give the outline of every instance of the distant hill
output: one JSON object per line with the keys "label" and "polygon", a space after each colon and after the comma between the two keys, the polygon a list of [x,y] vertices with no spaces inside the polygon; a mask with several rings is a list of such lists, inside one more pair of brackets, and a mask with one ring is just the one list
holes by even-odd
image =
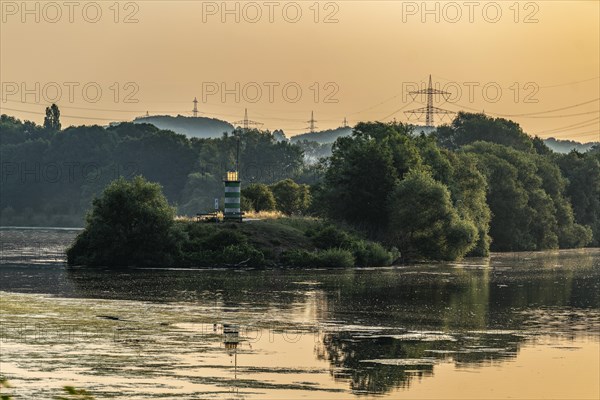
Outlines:
{"label": "distant hill", "polygon": [[310,133],[307,133],[294,136],[290,138],[290,141],[295,142],[304,141],[304,140],[316,142],[320,144],[329,143],[333,143],[339,137],[345,136],[349,136],[352,132],[352,128],[348,127],[339,127],[341,128],[332,129]]}
{"label": "distant hill", "polygon": [[589,150],[592,146],[596,145],[600,145],[600,142],[596,142],[582,143],[570,140],[564,140],[552,138],[544,139],[544,143],[552,150],[559,153],[568,153],[573,150],[576,150],[583,153]]}
{"label": "distant hill", "polygon": [[[352,131],[352,127],[339,127],[341,128],[332,129],[310,133],[307,133],[294,136],[289,139],[293,142],[297,142],[306,140],[315,142],[322,144],[333,143],[338,137],[347,136],[351,135]],[[413,129],[412,134],[417,135],[423,132],[427,134],[433,132],[435,129],[435,127],[418,126],[414,125],[416,126],[412,126]]]}
{"label": "distant hill", "polygon": [[[149,123],[161,129],[171,130],[177,133],[185,135],[189,137],[208,138],[220,138],[224,132],[232,132],[234,128],[232,124],[222,120],[211,118],[201,117],[173,116],[163,115],[159,116],[137,117],[133,123]],[[294,136],[289,139],[292,143],[305,141],[314,142],[322,145],[327,144],[332,144],[337,138],[351,135],[352,131],[352,127],[341,127],[310,133],[306,133]],[[584,152],[588,151],[592,146],[600,144],[600,142],[581,143],[573,140],[564,140],[553,138],[544,139],[544,143],[552,150],[558,153],[568,153],[573,150]],[[427,134],[435,130],[435,128],[415,125],[412,132],[414,136],[423,132]],[[280,129],[273,132],[278,140],[286,140],[285,134]],[[319,156],[329,155],[327,149],[323,148],[318,150]]]}
{"label": "distant hill", "polygon": [[230,123],[217,119],[202,117],[190,117],[179,115],[175,117],[173,116],[163,115],[159,116],[138,117],[132,122],[137,123],[148,123],[154,125],[160,129],[171,130],[179,134],[183,134],[189,137],[206,138],[220,138],[224,132],[231,132],[234,128]]}

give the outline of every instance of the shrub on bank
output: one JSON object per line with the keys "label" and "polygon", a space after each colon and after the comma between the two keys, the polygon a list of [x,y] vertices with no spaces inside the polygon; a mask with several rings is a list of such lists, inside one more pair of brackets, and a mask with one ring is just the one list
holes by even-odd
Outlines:
{"label": "shrub on bank", "polygon": [[340,248],[347,248],[351,247],[353,243],[357,241],[356,239],[351,237],[348,233],[337,228],[332,225],[328,225],[308,233],[312,238],[313,243],[316,247],[321,249]]}
{"label": "shrub on bank", "polygon": [[353,254],[349,250],[338,248],[330,248],[332,249],[323,250],[316,253],[316,266],[321,267],[332,267],[349,268],[355,266],[355,260]]}
{"label": "shrub on bank", "polygon": [[353,244],[353,253],[356,260],[356,266],[362,267],[381,266],[390,265],[399,255],[394,256],[394,252],[387,251],[380,243],[361,241]]}
{"label": "shrub on bank", "polygon": [[74,243],[67,251],[67,260],[70,265],[75,264],[97,266],[150,266],[171,265],[178,256],[177,232],[173,230],[175,209],[169,205],[158,184],[149,182],[139,176],[130,181],[120,178],[108,185],[100,198],[94,199],[92,208],[86,218],[86,226],[84,231],[78,235]]}
{"label": "shrub on bank", "polygon": [[333,248],[329,249],[313,251],[313,252],[305,250],[292,250],[283,254],[281,258],[282,265],[301,268],[349,268],[355,266],[355,260],[353,254],[348,250],[337,248]]}
{"label": "shrub on bank", "polygon": [[325,224],[309,230],[306,234],[311,238],[316,248],[327,250],[343,249],[351,254],[354,260],[353,265],[361,267],[382,266],[390,265],[400,255],[395,252],[386,250],[383,246],[378,243],[365,240],[359,237],[357,233],[345,231],[331,224]]}

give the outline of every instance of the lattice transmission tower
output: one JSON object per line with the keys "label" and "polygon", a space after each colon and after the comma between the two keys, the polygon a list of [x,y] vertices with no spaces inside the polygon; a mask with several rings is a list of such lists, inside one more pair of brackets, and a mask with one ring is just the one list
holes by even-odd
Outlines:
{"label": "lattice transmission tower", "polygon": [[264,124],[256,121],[253,121],[248,119],[248,112],[246,107],[243,120],[236,121],[233,123],[239,126],[241,125],[244,131],[247,131],[250,127],[251,126],[260,126]]}
{"label": "lattice transmission tower", "polygon": [[429,75],[429,81],[427,89],[409,92],[415,101],[417,95],[427,94],[427,100],[426,107],[405,111],[405,113],[410,121],[414,116],[418,120],[422,118],[423,114],[425,115],[425,120],[426,126],[430,128],[434,126],[434,114],[442,115],[442,118],[447,115],[455,114],[455,112],[439,108],[433,105],[433,95],[441,95],[447,102],[447,97],[451,93],[441,90],[435,89],[433,88],[431,75]]}
{"label": "lattice transmission tower", "polygon": [[308,123],[309,123],[309,127],[306,128],[309,129],[310,133],[314,133],[317,126],[314,124],[317,122],[314,118],[314,113],[315,112],[311,111],[311,117],[309,121],[305,121]]}
{"label": "lattice transmission tower", "polygon": [[192,111],[193,113],[193,117],[197,117],[198,115],[198,106],[197,108],[198,101],[196,97],[195,97],[193,101],[194,107]]}

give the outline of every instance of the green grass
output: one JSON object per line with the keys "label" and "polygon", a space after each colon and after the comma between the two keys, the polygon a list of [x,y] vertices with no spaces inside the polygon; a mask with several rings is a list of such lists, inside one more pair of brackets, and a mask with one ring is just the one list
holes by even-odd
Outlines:
{"label": "green grass", "polygon": [[238,224],[240,232],[246,235],[251,243],[261,248],[270,248],[277,253],[294,249],[314,250],[315,247],[311,240],[305,233],[308,226],[312,226],[318,224],[317,220],[298,221],[301,219],[295,218],[282,218],[262,221],[255,221]]}
{"label": "green grass", "polygon": [[178,222],[187,234],[186,242],[182,245],[184,264],[192,266],[212,266],[216,265],[261,267],[266,266],[284,266],[310,268],[337,267],[344,268],[356,266],[388,266],[395,258],[396,252],[386,250],[383,246],[365,239],[357,232],[341,228],[319,219],[298,217],[290,218],[283,217],[240,223],[222,223],[218,224],[189,222]]}

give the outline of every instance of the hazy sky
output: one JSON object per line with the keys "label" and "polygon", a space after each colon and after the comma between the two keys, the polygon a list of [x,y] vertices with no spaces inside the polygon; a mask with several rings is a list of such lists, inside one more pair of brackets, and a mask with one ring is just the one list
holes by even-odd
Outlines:
{"label": "hazy sky", "polygon": [[2,85],[1,112],[42,123],[44,106],[59,96],[63,124],[104,124],[145,114],[191,115],[193,97],[199,100],[200,115],[234,121],[241,119],[247,106],[250,119],[262,122],[267,129],[283,128],[289,136],[304,132],[312,110],[319,128],[339,127],[345,116],[350,124],[363,120],[409,120],[403,111],[423,107],[426,97],[407,94],[432,76],[435,83],[451,94],[436,98],[435,106],[452,111],[477,110],[496,116],[512,116],[528,133],[586,141],[600,140],[600,1],[478,2],[327,1],[266,2],[137,1],[116,3],[112,1],[26,2],[1,1],[0,78]]}

